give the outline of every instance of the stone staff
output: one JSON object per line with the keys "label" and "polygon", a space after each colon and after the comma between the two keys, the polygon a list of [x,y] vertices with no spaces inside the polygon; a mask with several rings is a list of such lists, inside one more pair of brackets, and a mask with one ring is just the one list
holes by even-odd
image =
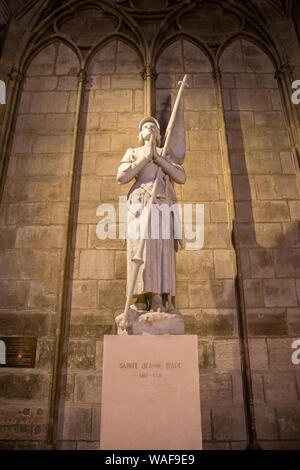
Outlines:
{"label": "stone staff", "polygon": [[[121,329],[127,329],[131,326],[131,322],[129,318],[130,304],[134,291],[140,267],[144,263],[143,258],[143,253],[145,245],[146,233],[142,233],[140,239],[137,251],[132,260],[134,264],[134,268],[130,282],[130,286],[127,295],[123,318],[119,325]],[[184,89],[187,85],[187,76],[186,74],[180,84],[181,84],[174,106],[165,135],[165,140],[161,157],[165,158],[167,153],[170,141],[175,124],[178,110]],[[157,191],[158,183],[162,170],[159,166],[156,176],[151,197],[149,202],[148,213],[148,222],[145,226],[145,231],[148,231],[149,221],[151,214],[151,208],[152,204],[155,199]]]}

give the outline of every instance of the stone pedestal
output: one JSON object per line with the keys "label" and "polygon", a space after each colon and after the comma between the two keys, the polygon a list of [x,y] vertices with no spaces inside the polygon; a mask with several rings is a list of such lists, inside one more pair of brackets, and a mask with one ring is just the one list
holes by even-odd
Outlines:
{"label": "stone pedestal", "polygon": [[105,336],[104,341],[101,428],[101,439],[100,448],[104,450],[198,450],[202,448],[198,360],[197,336],[169,335],[159,335]]}

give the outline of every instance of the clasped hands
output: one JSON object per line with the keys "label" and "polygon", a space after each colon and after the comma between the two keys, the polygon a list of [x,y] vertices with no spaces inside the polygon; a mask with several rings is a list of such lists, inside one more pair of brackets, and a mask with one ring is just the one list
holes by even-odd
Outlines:
{"label": "clasped hands", "polygon": [[149,143],[145,145],[145,157],[149,160],[155,162],[153,163],[157,163],[158,156],[159,157],[160,157],[159,153],[157,151],[156,143],[156,139],[154,135],[153,134],[150,136]]}

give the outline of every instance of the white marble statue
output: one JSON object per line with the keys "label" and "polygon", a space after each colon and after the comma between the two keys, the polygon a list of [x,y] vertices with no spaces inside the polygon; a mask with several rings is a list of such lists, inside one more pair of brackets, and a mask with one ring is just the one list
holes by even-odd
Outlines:
{"label": "white marble statue", "polygon": [[[117,177],[118,183],[125,184],[134,179],[134,183],[128,194],[128,225],[137,214],[135,210],[131,211],[131,206],[141,203],[144,207],[148,207],[150,202],[153,188],[158,172],[158,167],[162,170],[158,176],[158,180],[156,194],[152,203],[157,205],[166,204],[170,206],[177,202],[175,191],[172,182],[184,184],[187,177],[182,166],[174,162],[171,155],[167,153],[165,158],[161,156],[162,150],[160,146],[160,128],[158,122],[152,117],[147,117],[141,121],[139,128],[140,132],[139,138],[143,143],[142,147],[128,149],[123,158],[119,167]],[[153,239],[149,231],[149,238],[144,241],[143,263],[140,267],[133,294],[137,297],[137,306],[145,309],[170,311],[174,309],[171,297],[176,295],[175,276],[175,254],[178,244],[181,240],[174,239],[174,214],[171,213],[170,221],[171,225],[169,239],[162,239],[162,230],[160,230],[158,239]],[[127,239],[127,295],[132,281],[133,259],[138,249],[139,240],[130,239],[130,233]],[[160,220],[163,216],[163,212],[159,212]]]}
{"label": "white marble statue", "polygon": [[[164,320],[181,313],[175,310],[172,299],[176,294],[175,269],[175,253],[178,248],[178,243],[182,244],[181,225],[177,203],[177,199],[173,183],[184,184],[186,180],[186,175],[182,166],[185,156],[185,137],[182,96],[186,83],[187,75],[182,82],[166,132],[163,148],[160,147],[160,127],[158,122],[154,117],[148,116],[139,123],[139,139],[143,145],[137,148],[131,148],[127,150],[118,169],[117,180],[119,184],[127,184],[134,179],[134,183],[129,192],[127,199],[128,218],[127,245],[127,297],[124,313],[116,319],[118,327],[128,331],[138,317],[141,324],[144,319],[143,312],[152,312],[150,317],[146,316],[147,323],[155,322],[164,312]],[[135,307],[131,306],[132,297],[136,298]],[[131,231],[132,227],[139,226],[139,230]]]}

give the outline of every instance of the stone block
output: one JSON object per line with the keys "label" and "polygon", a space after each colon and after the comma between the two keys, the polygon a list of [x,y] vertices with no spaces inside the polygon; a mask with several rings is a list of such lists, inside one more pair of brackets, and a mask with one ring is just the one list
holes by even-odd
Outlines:
{"label": "stone block", "polygon": [[70,153],[72,150],[72,137],[63,135],[53,135],[49,136],[37,136],[35,140],[33,149],[33,153],[44,153],[48,154],[53,153]]}
{"label": "stone block", "polygon": [[107,112],[128,112],[132,111],[132,99],[133,95],[131,90],[98,90],[92,92],[90,98],[88,109],[85,111],[94,112],[98,112],[102,111]]}
{"label": "stone block", "polygon": [[275,192],[278,199],[299,199],[300,196],[299,191],[297,186],[297,182],[296,175],[274,175],[273,178]]}
{"label": "stone block", "polygon": [[170,73],[183,72],[183,63],[180,44],[176,42],[163,51],[158,60],[156,65],[156,69],[157,73],[164,73],[162,72]]}
{"label": "stone block", "polygon": [[236,313],[234,309],[209,309],[197,310],[193,309],[192,311],[182,311],[185,322],[185,330],[186,334],[196,334],[200,337],[216,337],[233,336],[236,332],[235,317]]}
{"label": "stone block", "polygon": [[20,255],[19,251],[13,250],[0,251],[0,279],[20,279],[21,262]]}
{"label": "stone block", "polygon": [[182,280],[195,279],[211,279],[214,277],[213,262],[213,255],[211,250],[202,250],[198,252],[192,252],[182,251],[177,254],[177,271],[178,279]]}
{"label": "stone block", "polygon": [[[50,335],[55,331],[51,330],[51,324],[52,314],[48,315],[45,313],[36,313],[32,312],[28,313],[14,313],[12,310],[7,313],[1,312],[1,333],[7,336],[12,336],[16,335],[21,336],[29,336],[38,337]],[[0,307],[5,308],[4,302]]]}
{"label": "stone block", "polygon": [[190,150],[194,151],[199,150],[219,150],[219,138],[218,133],[214,130],[191,130],[186,132],[187,134],[189,145]]}
{"label": "stone block", "polygon": [[52,249],[49,251],[33,250],[27,249],[23,249],[22,254],[21,277],[24,279],[35,279],[39,280],[46,279],[60,279],[61,273],[61,250],[56,250]]}
{"label": "stone block", "polygon": [[300,201],[290,201],[288,202],[291,216],[291,220],[294,221],[294,220],[299,221],[300,219]]}
{"label": "stone block", "polygon": [[7,440],[23,440],[38,441],[46,439],[47,421],[47,409],[45,408],[33,406],[28,407],[28,405],[24,406],[18,404],[12,405],[7,404],[5,407],[1,407],[0,414],[0,420],[1,424],[0,429],[0,439]]}
{"label": "stone block", "polygon": [[295,335],[300,335],[300,308],[288,308],[287,311],[287,321],[289,333],[291,335],[297,336]]}
{"label": "stone block", "polygon": [[105,74],[111,74],[115,72],[116,52],[117,42],[113,41],[104,47],[100,49],[94,57],[90,65],[88,73],[92,75]]}
{"label": "stone block", "polygon": [[38,370],[43,369],[50,371],[52,367],[54,357],[55,343],[54,339],[47,339],[39,338],[38,341],[37,345],[36,358],[36,367]]}
{"label": "stone block", "polygon": [[269,364],[271,370],[277,372],[281,371],[286,372],[284,371],[295,369],[295,365],[292,364],[291,358],[294,351],[292,348],[293,338],[268,338],[267,341],[268,352]]}
{"label": "stone block", "polygon": [[228,250],[214,250],[214,257],[215,279],[233,279],[235,274],[234,261],[233,257],[234,253]]}
{"label": "stone block", "polygon": [[93,308],[97,306],[97,282],[88,280],[86,281],[73,281],[72,288],[72,308]]}
{"label": "stone block", "polygon": [[56,58],[56,48],[54,44],[52,44],[41,51],[32,61],[28,69],[27,74],[29,76],[37,76],[50,75],[54,74],[54,66]]}
{"label": "stone block", "polygon": [[255,229],[256,241],[261,247],[270,248],[274,246],[282,245],[283,241],[283,234],[282,225],[279,223],[257,223],[254,227]]}
{"label": "stone block", "polygon": [[250,111],[265,111],[272,110],[272,102],[268,91],[263,89],[255,88],[257,89],[241,89],[231,90],[231,99],[233,106],[233,110]]}
{"label": "stone block", "polygon": [[71,370],[75,369],[84,370],[88,370],[95,369],[95,341],[92,339],[87,340],[71,339],[68,346],[68,366]]}
{"label": "stone block", "polygon": [[65,407],[63,424],[62,435],[65,440],[70,440],[74,441],[83,440],[91,440],[91,419],[92,413],[91,408],[87,407],[74,407],[68,406]]}
{"label": "stone block", "polygon": [[247,307],[264,307],[265,305],[263,289],[263,285],[261,280],[245,279],[243,282],[245,301],[246,308]]}
{"label": "stone block", "polygon": [[65,92],[49,92],[51,91],[43,92],[39,92],[35,91],[32,95],[30,110],[31,113],[41,114],[54,113],[65,113],[67,112],[69,97],[69,93]]}
{"label": "stone block", "polygon": [[[117,250],[122,250],[127,247],[126,246],[126,240],[122,239],[110,239],[108,238],[104,240],[99,239],[97,236],[96,229],[96,225],[89,225],[88,230],[88,248],[93,249]],[[118,234],[118,227],[117,225],[116,230],[117,236]]]}
{"label": "stone block", "polygon": [[221,222],[227,223],[229,215],[228,214],[228,204],[225,202],[213,202],[211,203],[210,204],[210,219],[212,223],[216,223]]}
{"label": "stone block", "polygon": [[[91,438],[96,441],[100,441],[100,433],[101,413],[101,408],[99,407],[93,407],[92,410],[92,434]],[[100,447],[100,443],[98,448],[99,449]]]}
{"label": "stone block", "polygon": [[298,396],[297,395],[297,387],[294,372],[285,372],[279,373],[277,372],[273,374],[269,373],[264,375],[264,385],[265,389],[266,401],[272,403],[283,403],[290,404],[293,402],[297,403]]}
{"label": "stone block", "polygon": [[78,77],[76,76],[62,76],[58,77],[58,83],[57,90],[60,91],[75,91],[77,90],[78,82]]}
{"label": "stone block", "polygon": [[113,251],[82,250],[80,256],[79,275],[79,279],[112,279],[114,276],[114,263],[115,257]]}
{"label": "stone block", "polygon": [[249,174],[256,175],[254,174],[261,175],[274,174],[282,172],[280,158],[278,153],[275,149],[273,150],[268,149],[262,151],[258,150],[254,151],[247,149],[246,154],[247,166],[247,170]]}
{"label": "stone block", "polygon": [[288,151],[284,152],[280,152],[280,157],[282,168],[283,173],[286,174],[295,174],[296,171],[295,168],[294,160],[292,152]]}
{"label": "stone block", "polygon": [[186,89],[185,92],[184,102],[185,104],[185,109],[189,111],[201,111],[212,110],[216,109],[216,96],[214,88],[205,88],[200,89],[198,88],[196,89]]}
{"label": "stone block", "polygon": [[260,405],[256,404],[254,409],[255,413],[256,426],[258,438],[260,440],[265,440],[278,439],[278,430],[276,417],[275,413],[274,406],[266,404]]}
{"label": "stone block", "polygon": [[274,259],[275,263],[276,277],[283,278],[300,278],[300,249],[285,248],[283,249],[274,249]]}
{"label": "stone block", "polygon": [[42,226],[28,226],[17,228],[16,248],[42,249],[61,248],[63,247],[64,230],[62,226],[59,225],[57,226],[46,227]]}
{"label": "stone block", "polygon": [[[114,153],[115,152],[119,151],[121,156],[128,148],[132,148],[133,146],[138,146],[138,141],[137,139],[138,135],[137,131],[131,131],[130,133],[128,129],[126,132],[119,132],[113,136],[112,140],[111,141],[111,149]],[[136,145],[135,144],[136,141]]]}
{"label": "stone block", "polygon": [[186,72],[189,73],[202,71],[203,72],[211,72],[211,66],[205,54],[196,46],[190,42],[184,40],[183,45],[183,56],[185,67]]}
{"label": "stone block", "polygon": [[47,402],[49,389],[49,376],[40,372],[36,373],[20,372],[20,369],[17,373],[11,374],[11,372],[2,372],[0,379],[0,397],[1,401],[6,400],[36,401],[39,402]]}
{"label": "stone block", "polygon": [[0,236],[0,250],[4,250],[13,248],[15,246],[16,232],[16,227],[8,227],[3,226],[1,227]]}
{"label": "stone block", "polygon": [[48,281],[31,281],[30,286],[28,298],[28,308],[35,308],[45,310],[55,311],[57,306],[58,300],[58,284],[56,280]]}
{"label": "stone block", "polygon": [[113,329],[114,324],[114,320],[112,310],[105,309],[107,310],[92,309],[90,308],[85,310],[81,309],[76,309],[72,310],[72,315],[70,327],[70,336],[74,337],[95,338],[101,338],[105,334],[111,334]]}
{"label": "stone block", "polygon": [[25,79],[24,84],[24,90],[29,91],[37,92],[38,91],[52,91],[56,89],[58,84],[58,78],[54,76],[49,76],[41,78],[42,77],[31,77],[29,76]]}
{"label": "stone block", "polygon": [[82,176],[81,180],[80,189],[80,201],[85,202],[95,202],[95,203],[99,202],[100,198],[101,186],[101,178],[98,176]]}
{"label": "stone block", "polygon": [[284,129],[285,125],[285,121],[283,113],[273,112],[255,112],[254,115],[255,123],[256,127],[264,127],[275,129]]}
{"label": "stone block", "polygon": [[77,57],[75,53],[68,47],[62,43],[59,44],[57,59],[56,62],[56,66],[55,70],[57,75],[73,75],[77,77],[79,70],[79,62]]}
{"label": "stone block", "polygon": [[[222,161],[221,156],[218,152],[214,151],[203,151],[200,150],[196,151],[187,151],[184,167],[188,175],[194,176],[206,175],[204,176],[213,175],[217,175],[222,173]],[[187,185],[190,179],[189,176]]]}
{"label": "stone block", "polygon": [[232,403],[232,387],[231,376],[226,374],[202,374],[200,378],[200,393],[201,401],[206,407],[210,404],[212,405],[225,404]]}
{"label": "stone block", "polygon": [[133,74],[128,74],[122,73],[124,74],[116,74],[112,75],[111,80],[111,88],[114,89],[143,89],[143,81],[142,77],[135,73]]}
{"label": "stone block", "polygon": [[290,219],[289,211],[287,203],[283,201],[267,201],[263,202],[257,201],[253,201],[253,211],[255,222],[282,222],[289,221]]}
{"label": "stone block", "polygon": [[286,319],[286,313],[284,309],[273,309],[249,309],[247,313],[248,326],[249,334],[252,336],[280,336],[287,335],[288,331]]}
{"label": "stone block", "polygon": [[234,175],[232,179],[234,195],[236,200],[239,201],[251,200],[251,189],[249,180],[247,176],[240,176]]}
{"label": "stone block", "polygon": [[278,111],[282,111],[283,109],[282,102],[279,90],[278,89],[274,89],[269,91],[272,104],[273,110]]}
{"label": "stone block", "polygon": [[126,282],[122,280],[116,280],[114,281],[102,281],[98,283],[98,300],[100,308],[109,308],[116,309],[125,307],[126,294],[125,293],[125,286]]}
{"label": "stone block", "polygon": [[156,89],[170,89],[175,88],[176,80],[176,76],[175,74],[167,73],[159,73],[157,74],[156,85]]}
{"label": "stone block", "polygon": [[188,178],[188,183],[184,186],[183,191],[183,201],[198,201],[203,202],[208,201],[212,201],[219,198],[219,194],[218,181],[215,176],[199,177],[192,177]]}
{"label": "stone block", "polygon": [[236,202],[235,206],[236,208],[236,219],[238,223],[243,223],[248,224],[253,223],[253,220],[252,205],[251,201],[243,201],[239,202]]}
{"label": "stone block", "polygon": [[176,304],[176,308],[181,309],[188,308],[189,306],[189,286],[188,282],[177,281],[176,284],[176,296],[175,300]]}
{"label": "stone block", "polygon": [[252,274],[252,278],[274,278],[275,274],[274,263],[272,250],[264,249],[251,249],[249,251]]}
{"label": "stone block", "polygon": [[[291,440],[295,439],[299,440],[300,428],[300,419],[299,404],[295,404],[294,406],[277,406],[276,408],[277,412],[277,416],[279,427],[280,438],[283,439],[291,439]],[[299,449],[300,446],[296,447]]]}
{"label": "stone block", "polygon": [[81,374],[76,374],[75,378],[75,382],[74,401],[78,403],[86,403],[91,404],[89,403],[99,404],[101,401],[101,388],[102,378],[100,374],[89,374],[83,373]]}
{"label": "stone block", "polygon": [[268,369],[268,354],[266,340],[264,339],[249,338],[249,347],[251,366],[252,370],[263,370]]}
{"label": "stone block", "polygon": [[190,282],[189,286],[189,290],[190,306],[192,308],[235,308],[235,294],[233,281],[229,280],[212,280],[210,281],[204,281]]}
{"label": "stone block", "polygon": [[132,184],[133,183],[130,183],[122,185],[118,185],[116,182],[116,178],[114,177],[103,177],[102,179],[101,192],[101,201],[105,202],[119,200],[120,195],[121,196],[127,196],[127,195]]}
{"label": "stone block", "polygon": [[103,340],[96,341],[96,370],[102,370],[103,364]]}
{"label": "stone block", "polygon": [[142,65],[139,57],[137,53],[130,47],[125,44],[121,41],[118,41],[117,46],[117,51],[116,72],[119,73],[125,73],[123,74],[131,73],[135,74],[142,69]]}
{"label": "stone block", "polygon": [[115,257],[115,275],[116,279],[126,279],[127,273],[127,256],[126,252],[116,252]]}
{"label": "stone block", "polygon": [[267,307],[288,307],[297,306],[297,301],[295,285],[295,281],[291,280],[283,279],[276,279],[272,280],[264,280],[264,293],[265,303]]}
{"label": "stone block", "polygon": [[0,280],[0,288],[1,308],[25,308],[27,302],[29,287],[29,281],[8,280],[10,281],[4,280]]}
{"label": "stone block", "polygon": [[89,148],[90,152],[106,152],[110,150],[111,150],[111,140],[112,138],[110,133],[108,132],[101,132],[96,134],[92,134],[90,137],[90,146]]}
{"label": "stone block", "polygon": [[242,406],[229,406],[225,406],[219,405],[214,407],[212,411],[213,425],[213,436],[216,441],[245,440],[246,439],[245,420]]}
{"label": "stone block", "polygon": [[143,112],[144,106],[144,92],[140,90],[136,90],[133,94],[133,110],[136,112]]}
{"label": "stone block", "polygon": [[214,341],[215,361],[216,369],[222,371],[222,373],[226,372],[235,371],[239,371],[241,366],[239,361],[241,361],[240,356],[239,341],[235,339],[231,340],[230,339],[224,340],[220,340],[218,339]]}
{"label": "stone block", "polygon": [[214,355],[213,344],[212,340],[205,340],[199,339],[198,342],[198,356],[200,372],[201,374],[201,370],[205,370],[214,368]]}

